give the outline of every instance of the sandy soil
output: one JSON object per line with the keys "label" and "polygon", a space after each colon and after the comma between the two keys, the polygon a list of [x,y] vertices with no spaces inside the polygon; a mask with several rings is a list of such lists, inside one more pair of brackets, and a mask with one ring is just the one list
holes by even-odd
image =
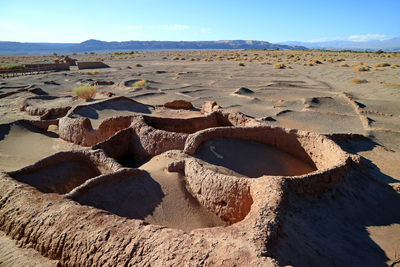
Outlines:
{"label": "sandy soil", "polygon": [[37,266],[46,267],[53,267],[57,266],[57,261],[52,261],[47,258],[42,256],[39,252],[31,248],[21,248],[16,245],[15,241],[10,238],[0,231],[0,266],[20,266],[33,267]]}
{"label": "sandy soil", "polygon": [[0,144],[0,156],[1,168],[5,171],[13,171],[34,163],[39,160],[60,151],[66,151],[79,148],[77,146],[59,139],[57,133],[57,127],[49,127],[54,130],[45,132],[23,123],[16,123],[14,124],[9,124],[1,125]]}
{"label": "sandy soil", "polygon": [[[364,135],[365,139],[355,139],[338,142],[345,151],[362,156],[369,176],[377,182],[369,187],[383,187],[375,192],[391,195],[391,203],[398,203],[398,194],[392,188],[400,191],[400,68],[394,65],[400,63],[399,55],[391,54],[298,52],[288,51],[234,51],[192,52],[165,52],[139,53],[129,59],[117,59],[104,61],[112,68],[99,70],[99,74],[89,75],[75,69],[68,72],[58,72],[14,77],[0,80],[0,95],[26,87],[41,88],[51,96],[72,96],[72,89],[76,86],[95,81],[113,81],[114,85],[100,85],[99,90],[108,91],[150,105],[159,105],[172,100],[181,99],[192,102],[196,108],[200,108],[204,101],[213,100],[224,108],[237,110],[273,125],[312,131],[324,134],[349,133]],[[298,255],[306,255],[322,261],[339,254],[344,260],[339,262],[358,265],[357,259],[369,259],[368,252],[358,254],[351,250],[341,249],[354,242],[379,248],[380,254],[369,263],[376,266],[394,261],[399,255],[400,220],[394,214],[384,213],[385,218],[376,218],[360,223],[359,219],[351,215],[354,208],[349,204],[344,212],[339,209],[341,200],[323,198],[298,199],[290,202],[288,222],[283,228],[283,234],[278,239],[275,252],[281,263],[303,266],[314,262]],[[58,139],[57,129],[53,128],[46,132],[36,130],[14,122],[21,119],[40,119],[20,110],[22,101],[34,94],[25,91],[0,97],[0,169],[7,171],[21,168],[55,152],[81,148]],[[141,167],[149,172],[149,176],[142,183],[153,190],[151,209],[139,214],[148,222],[184,229],[221,225],[217,219],[204,211],[188,198],[182,188],[182,176],[164,171],[165,159],[155,157]],[[221,140],[204,147],[204,154],[210,162],[228,170],[254,177],[267,173],[271,173],[278,164],[292,162],[279,169],[290,175],[309,172],[313,168],[270,149],[263,149],[254,144],[233,143]],[[128,115],[136,112],[149,114],[155,112],[145,109],[135,109],[122,105],[109,109],[99,108],[89,111],[83,109],[74,115],[90,118],[95,129],[105,118],[116,115]],[[326,211],[332,210],[341,214],[331,219],[338,224],[329,223],[331,233],[354,232],[355,239],[334,240],[334,236],[320,234],[327,229],[316,227],[317,218],[330,215]],[[374,217],[373,211],[379,211],[371,201],[362,201],[356,198],[358,209],[365,211],[368,216]],[[182,111],[173,113],[159,110],[157,115],[168,117],[186,117],[199,115],[198,111]],[[25,250],[15,250],[15,265],[28,264],[25,255]],[[30,101],[32,105],[50,107],[62,100],[53,101],[36,99]],[[253,158],[270,158],[257,165],[257,173],[247,173]],[[150,88],[132,88],[132,81],[144,79],[150,82]],[[296,223],[309,226],[313,229],[304,230],[304,237],[291,230],[296,228]],[[361,62],[370,66],[370,71],[357,72],[352,69]],[[273,65],[280,61],[292,67],[284,69],[274,69]],[[305,67],[303,63],[317,58],[323,63]],[[329,62],[329,58],[345,60],[350,67],[339,67],[340,61]],[[1,253],[0,262],[12,265],[12,261],[8,261],[7,254]],[[354,78],[366,79],[369,83],[355,84],[350,81]],[[86,102],[70,98],[68,104],[75,106]],[[289,243],[298,242],[307,245],[290,249]],[[395,67],[373,67],[380,62],[386,62]],[[329,251],[318,249],[333,240]],[[176,53],[187,60],[171,60]],[[285,252],[291,251],[294,256],[283,259]],[[252,153],[230,153],[236,150],[248,152],[251,145]],[[360,193],[360,197],[372,198],[373,194]],[[96,100],[106,99],[105,95],[97,94]],[[190,61],[188,57],[198,57],[201,61]],[[234,57],[246,64],[240,67]],[[183,206],[176,206],[176,199],[186,200],[178,202]],[[309,212],[301,213],[304,207],[308,208]],[[240,86],[249,89],[236,91]],[[143,67],[134,67],[139,62]],[[193,216],[181,216],[187,213]]]}

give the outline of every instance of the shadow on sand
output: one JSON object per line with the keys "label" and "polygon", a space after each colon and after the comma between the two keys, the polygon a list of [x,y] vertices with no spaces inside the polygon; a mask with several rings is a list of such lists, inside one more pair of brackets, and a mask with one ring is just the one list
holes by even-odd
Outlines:
{"label": "shadow on sand", "polygon": [[283,223],[280,234],[275,243],[271,248],[271,253],[282,265],[305,266],[387,266],[386,262],[390,260],[385,253],[372,239],[366,228],[370,226],[386,226],[400,223],[400,214],[398,209],[400,205],[400,195],[391,188],[378,182],[358,166],[353,166],[338,185],[332,190],[320,196],[312,196],[303,197],[293,194],[289,195],[287,212],[283,219]]}
{"label": "shadow on sand", "polygon": [[144,174],[139,176],[130,176],[102,184],[91,189],[77,200],[80,204],[93,206],[94,207],[108,211],[119,216],[131,219],[139,219],[143,220],[147,216],[152,214],[155,209],[161,202],[164,196],[161,186],[148,174]]}

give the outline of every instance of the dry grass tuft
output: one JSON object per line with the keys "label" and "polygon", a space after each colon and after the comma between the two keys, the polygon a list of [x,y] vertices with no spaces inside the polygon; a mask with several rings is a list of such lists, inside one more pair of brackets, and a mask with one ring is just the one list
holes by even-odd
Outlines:
{"label": "dry grass tuft", "polygon": [[85,86],[76,87],[73,89],[73,93],[74,93],[79,97],[86,100],[87,101],[91,99],[93,99],[96,94],[97,90],[97,85],[83,85]]}
{"label": "dry grass tuft", "polygon": [[369,71],[370,67],[366,65],[361,64],[361,65],[356,66],[354,67],[354,71]]}
{"label": "dry grass tuft", "polygon": [[368,81],[364,79],[354,78],[351,80],[352,83],[357,84],[361,84],[368,83]]}
{"label": "dry grass tuft", "polygon": [[25,65],[15,64],[10,64],[6,65],[0,65],[0,71],[4,71],[6,72],[11,71],[9,72],[14,71],[21,71],[25,70]]}
{"label": "dry grass tuft", "polygon": [[245,66],[244,62],[238,62],[237,65],[241,67],[244,67]]}
{"label": "dry grass tuft", "polygon": [[388,67],[391,65],[389,63],[381,62],[382,63],[378,63],[374,66],[377,67]]}
{"label": "dry grass tuft", "polygon": [[85,74],[88,75],[94,75],[99,74],[99,71],[86,71]]}
{"label": "dry grass tuft", "polygon": [[273,68],[276,69],[285,69],[286,67],[287,66],[283,63],[278,63],[274,64]]}
{"label": "dry grass tuft", "polygon": [[132,85],[135,87],[140,88],[148,88],[150,85],[150,83],[145,80],[141,80],[136,82]]}
{"label": "dry grass tuft", "polygon": [[338,65],[341,67],[349,67],[349,66],[346,62],[342,62]]}

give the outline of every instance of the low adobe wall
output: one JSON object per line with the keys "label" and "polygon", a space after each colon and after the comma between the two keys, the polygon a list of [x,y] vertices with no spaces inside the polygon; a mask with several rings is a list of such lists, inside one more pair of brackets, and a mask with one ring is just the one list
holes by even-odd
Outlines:
{"label": "low adobe wall", "polygon": [[108,68],[110,67],[106,64],[102,62],[77,62],[78,69],[89,69],[104,68]]}
{"label": "low adobe wall", "polygon": [[45,71],[62,71],[64,70],[69,71],[70,69],[70,65],[67,63],[45,63],[43,64],[34,63],[30,64],[25,64],[26,70],[24,71],[28,72]]}

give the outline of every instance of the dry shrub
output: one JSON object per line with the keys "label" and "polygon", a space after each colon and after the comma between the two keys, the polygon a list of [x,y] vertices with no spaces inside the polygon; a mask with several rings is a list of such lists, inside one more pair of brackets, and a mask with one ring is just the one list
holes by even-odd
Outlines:
{"label": "dry shrub", "polygon": [[25,65],[15,64],[10,64],[6,65],[1,65],[0,67],[0,71],[8,72],[8,71],[12,72],[10,71],[24,71],[25,69]]}
{"label": "dry shrub", "polygon": [[369,71],[370,67],[366,65],[361,64],[361,65],[356,66],[354,67],[354,71]]}
{"label": "dry shrub", "polygon": [[150,85],[150,83],[145,80],[141,80],[136,82],[132,85],[135,87],[142,88],[148,88]]}
{"label": "dry shrub", "polygon": [[135,67],[143,67],[141,64],[137,63],[136,62]]}
{"label": "dry shrub", "polygon": [[359,84],[368,83],[368,81],[364,79],[354,78],[350,81],[355,84]]}
{"label": "dry shrub", "polygon": [[238,62],[238,64],[237,62],[238,66],[243,67],[245,66],[244,62]]}
{"label": "dry shrub", "polygon": [[171,59],[174,60],[179,60],[179,57],[177,56],[175,56]]}
{"label": "dry shrub", "polygon": [[388,67],[391,65],[389,63],[381,62],[382,63],[378,63],[374,66],[377,67]]}
{"label": "dry shrub", "polygon": [[342,62],[338,65],[341,67],[349,67],[349,66],[346,62]]}
{"label": "dry shrub", "polygon": [[99,74],[99,71],[86,71],[85,74],[88,75],[94,75]]}
{"label": "dry shrub", "polygon": [[87,101],[91,99],[93,99],[96,94],[98,88],[97,85],[83,85],[85,86],[76,87],[73,89],[73,93],[74,93],[79,97],[86,100]]}
{"label": "dry shrub", "polygon": [[287,66],[283,63],[278,63],[274,64],[273,68],[276,69],[285,69],[286,67]]}

